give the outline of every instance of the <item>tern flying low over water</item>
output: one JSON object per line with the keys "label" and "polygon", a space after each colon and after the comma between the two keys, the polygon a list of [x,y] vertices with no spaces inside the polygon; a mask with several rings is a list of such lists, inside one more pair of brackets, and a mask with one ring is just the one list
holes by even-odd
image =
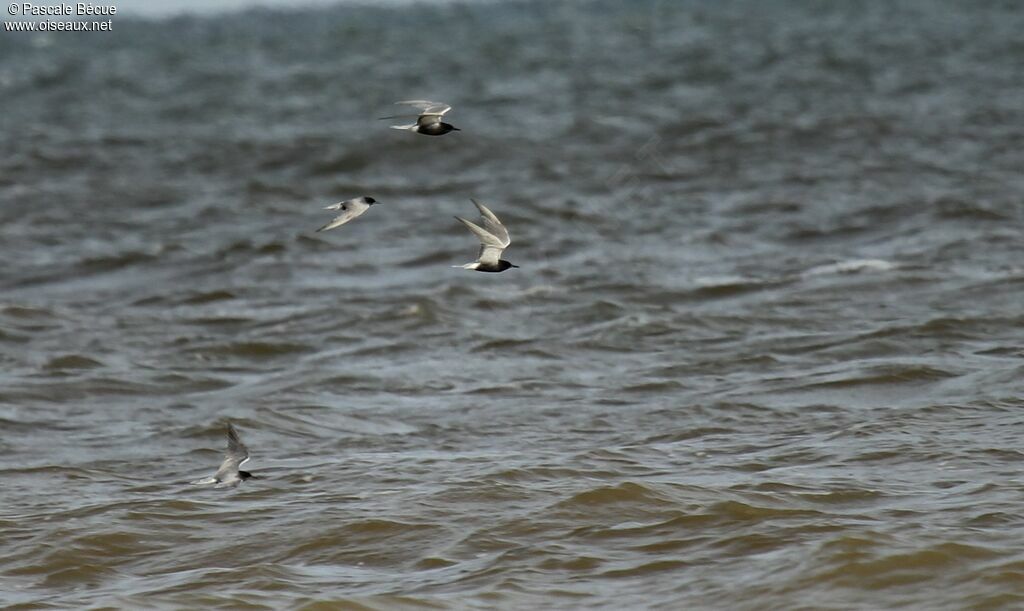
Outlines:
{"label": "tern flying low over water", "polygon": [[471,200],[480,212],[482,226],[458,216],[454,217],[461,222],[477,237],[481,244],[477,261],[454,267],[483,272],[501,272],[511,267],[520,267],[500,258],[503,252],[510,244],[510,237],[507,229],[490,209],[475,200]]}
{"label": "tern flying low over water", "polygon": [[228,446],[225,458],[218,470],[213,476],[191,482],[198,485],[215,484],[217,488],[229,486],[236,487],[244,480],[254,477],[251,473],[239,469],[240,466],[249,460],[249,453],[247,448],[241,441],[233,425],[229,422],[227,426],[227,432]]}
{"label": "tern flying low over water", "polygon": [[[408,100],[394,103],[396,104],[412,106],[420,110],[416,123],[405,125],[391,125],[392,129],[406,130],[426,135],[437,136],[445,134],[451,131],[461,131],[460,129],[442,121],[442,116],[451,109],[451,105],[423,100]],[[405,116],[416,116],[414,115],[396,115],[387,117],[381,117],[381,119],[390,119]]]}
{"label": "tern flying low over water", "polygon": [[341,213],[328,223],[316,230],[318,232],[332,229],[342,225],[356,218],[366,212],[372,204],[378,203],[373,198],[364,196],[347,200],[333,204],[324,208],[326,210],[341,210]]}

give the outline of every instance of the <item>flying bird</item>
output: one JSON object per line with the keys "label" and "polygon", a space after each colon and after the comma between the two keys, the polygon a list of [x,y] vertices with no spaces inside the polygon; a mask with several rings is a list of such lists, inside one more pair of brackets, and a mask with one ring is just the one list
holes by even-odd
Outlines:
{"label": "flying bird", "polygon": [[341,213],[328,223],[316,230],[318,232],[332,229],[342,225],[356,218],[366,212],[372,204],[378,203],[373,198],[364,196],[347,200],[333,204],[324,208],[326,210],[341,210]]}
{"label": "flying bird", "polygon": [[471,200],[480,212],[482,226],[458,216],[454,217],[461,222],[477,237],[481,244],[480,250],[476,261],[455,267],[483,272],[501,272],[511,267],[520,267],[500,258],[503,252],[512,243],[507,229],[490,209],[475,200]]}
{"label": "flying bird", "polygon": [[[448,123],[442,121],[443,115],[451,110],[451,106],[447,104],[421,100],[406,100],[394,104],[412,106],[420,110],[416,123],[405,125],[391,125],[392,129],[406,130],[426,135],[437,136],[445,134],[451,131],[462,131]],[[381,119],[390,119],[405,116],[416,116],[414,115],[394,115],[396,116],[381,117]]]}
{"label": "flying bird", "polygon": [[216,473],[212,476],[192,482],[197,485],[215,484],[217,488],[229,486],[236,487],[244,480],[254,477],[251,473],[239,469],[240,466],[249,460],[249,453],[247,448],[241,441],[233,425],[229,422],[227,426],[227,432],[228,446],[225,458]]}

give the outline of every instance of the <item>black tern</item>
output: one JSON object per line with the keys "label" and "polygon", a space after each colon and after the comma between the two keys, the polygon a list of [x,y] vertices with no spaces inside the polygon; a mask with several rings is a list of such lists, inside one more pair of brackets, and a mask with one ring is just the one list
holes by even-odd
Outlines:
{"label": "black tern", "polygon": [[233,425],[229,422],[227,426],[227,431],[228,446],[225,458],[216,473],[212,476],[191,482],[198,485],[215,484],[217,488],[229,486],[236,487],[243,481],[256,476],[238,468],[249,460],[249,453],[247,448],[241,441]]}
{"label": "black tern", "polygon": [[[420,109],[416,123],[405,125],[391,125],[392,129],[406,130],[426,135],[437,136],[445,134],[451,131],[462,131],[456,127],[441,120],[443,115],[452,109],[450,105],[423,100],[408,100],[399,102],[395,104],[408,105]],[[389,119],[408,115],[394,115],[396,116],[383,117],[380,119]]]}
{"label": "black tern", "polygon": [[475,200],[471,200],[480,212],[483,227],[458,216],[454,217],[461,222],[479,239],[481,246],[478,256],[477,261],[459,266],[452,266],[475,271],[499,273],[511,267],[520,267],[500,258],[501,254],[510,244],[511,240],[507,229],[490,209]]}
{"label": "black tern", "polygon": [[372,204],[378,203],[373,198],[364,196],[347,200],[333,204],[324,208],[326,210],[342,210],[340,214],[328,223],[316,230],[318,232],[332,229],[342,225],[356,218],[366,212]]}

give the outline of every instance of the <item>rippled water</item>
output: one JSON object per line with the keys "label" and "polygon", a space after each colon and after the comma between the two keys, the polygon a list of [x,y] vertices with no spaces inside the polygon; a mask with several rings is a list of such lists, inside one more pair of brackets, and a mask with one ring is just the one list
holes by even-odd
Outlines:
{"label": "rippled water", "polygon": [[[1024,14],[1015,3],[620,2],[551,3],[536,1],[395,8],[344,7],[154,21],[118,20],[112,33],[0,36],[0,499],[0,601],[15,608],[468,608],[991,609],[1024,607],[1024,519],[1020,518],[1024,256]],[[477,253],[472,237],[451,215],[472,215],[471,196],[491,205],[513,232],[508,258],[522,267],[493,275],[451,269]],[[445,100],[461,132],[433,139],[390,130],[376,118],[407,97]],[[230,418],[252,450],[255,478],[234,491],[188,485],[216,469]],[[382,202],[336,232],[314,233],[330,216],[321,206],[364,193]]]}

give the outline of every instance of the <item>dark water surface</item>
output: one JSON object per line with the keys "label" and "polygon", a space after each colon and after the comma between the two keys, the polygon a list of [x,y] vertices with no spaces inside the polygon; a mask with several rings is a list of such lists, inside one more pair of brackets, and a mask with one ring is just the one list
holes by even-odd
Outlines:
{"label": "dark water surface", "polygon": [[[1011,609],[1024,607],[1024,524],[1020,472],[1024,426],[1024,9],[1012,2],[607,2],[553,3],[536,1],[401,8],[345,7],[114,23],[114,32],[0,35],[0,601],[15,608],[406,608]],[[477,254],[473,238],[451,215],[474,215],[470,196],[489,204],[513,232],[507,258],[522,266],[499,275],[452,269]],[[459,132],[434,139],[396,131],[375,118],[408,97],[450,101]],[[254,479],[233,491],[189,486],[217,468],[229,418],[252,450]],[[326,204],[365,193],[382,202],[354,223],[322,234]]]}

